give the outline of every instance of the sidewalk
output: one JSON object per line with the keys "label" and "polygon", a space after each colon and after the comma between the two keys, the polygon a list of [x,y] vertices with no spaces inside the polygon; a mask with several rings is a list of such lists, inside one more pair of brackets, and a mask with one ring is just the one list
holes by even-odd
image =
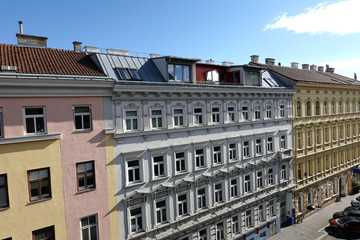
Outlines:
{"label": "sidewalk", "polygon": [[327,235],[328,235],[324,228],[329,226],[328,220],[331,219],[334,212],[343,211],[343,209],[351,205],[351,199],[352,199],[360,195],[360,194],[353,194],[355,195],[350,195],[341,198],[340,202],[333,202],[325,206],[319,210],[314,210],[315,212],[308,216],[304,218],[303,222],[299,224],[292,225],[281,229],[281,232],[268,239],[275,240],[306,240],[321,239]]}

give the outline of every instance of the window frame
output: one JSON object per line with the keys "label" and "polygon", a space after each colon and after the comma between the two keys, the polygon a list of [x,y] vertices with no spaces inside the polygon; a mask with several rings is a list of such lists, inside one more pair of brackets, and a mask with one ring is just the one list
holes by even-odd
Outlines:
{"label": "window frame", "polygon": [[[159,108],[151,108],[150,110],[151,128],[152,129],[163,129],[164,127],[163,109]],[[155,111],[160,111],[160,114],[154,114]]]}
{"label": "window frame", "polygon": [[[153,172],[152,172],[154,180],[155,179],[162,178],[167,176],[166,172],[166,155],[165,157],[162,153],[161,155],[152,156],[152,163],[153,169],[152,167]],[[157,161],[154,161],[159,158],[161,157],[161,160]],[[163,170],[163,172],[161,175],[161,170]],[[158,172],[158,174],[155,173]],[[156,170],[157,168],[157,172]]]}
{"label": "window frame", "polygon": [[256,104],[255,106],[254,104],[254,120],[260,120],[261,118],[261,106],[260,104]]}
{"label": "window frame", "polygon": [[10,206],[9,198],[8,183],[7,178],[7,174],[0,174],[0,178],[4,177],[4,184],[2,185],[0,185],[0,189],[4,189],[6,196],[5,201],[6,199],[6,203],[2,205],[0,205],[0,209],[5,208],[11,207]]}
{"label": "window frame", "polygon": [[55,238],[55,230],[54,225],[52,226],[50,226],[43,228],[32,231],[32,239],[35,240],[35,235],[39,234],[43,234],[42,235],[46,232],[44,231],[51,231],[49,232],[53,235],[49,237],[51,238],[41,238],[45,240],[47,239],[52,240],[56,239]]}
{"label": "window frame", "polygon": [[[143,211],[143,206],[136,206],[129,208],[129,230],[130,234],[133,234],[144,231],[144,221],[145,217],[143,215],[144,209]],[[132,211],[140,209],[140,214],[136,214],[132,215]],[[135,231],[133,231],[133,224],[133,220],[135,220]],[[140,222],[141,224],[140,228],[138,228],[139,224]]]}
{"label": "window frame", "polygon": [[211,109],[211,116],[212,124],[219,124],[221,123],[221,119],[220,114],[221,110],[219,106],[212,106]]}
{"label": "window frame", "polygon": [[227,119],[228,123],[231,123],[236,122],[236,118],[235,117],[236,113],[236,109],[235,106],[231,105],[229,106],[227,106]]}
{"label": "window frame", "polygon": [[[86,230],[87,230],[88,237],[86,239],[92,240],[91,237],[92,239],[91,232],[91,228],[92,230],[95,226],[96,234],[96,240],[99,239],[98,223],[98,219],[97,214],[92,214],[94,215],[91,215],[84,217],[80,219],[81,235],[81,239],[84,239],[83,231]],[[90,217],[94,217],[95,219],[95,223],[90,223]],[[82,220],[84,220],[87,219],[88,223],[88,224],[83,226]]]}
{"label": "window frame", "polygon": [[216,164],[222,164],[223,162],[222,151],[222,147],[221,145],[217,145],[212,147],[213,158],[213,162],[216,166]]}
{"label": "window frame", "polygon": [[[179,151],[174,153],[175,165],[175,173],[178,174],[185,173],[189,170],[187,170],[188,166],[187,159],[187,152],[185,151]],[[183,156],[176,156],[179,154],[183,154]]]}
{"label": "window frame", "polygon": [[[204,209],[208,207],[208,203],[207,200],[208,202],[207,191],[207,187],[201,187],[196,190],[197,205],[197,209]],[[203,189],[204,193],[199,194],[199,191],[202,191]]]}
{"label": "window frame", "polygon": [[[177,193],[176,197],[177,209],[177,215],[178,217],[182,217],[185,216],[189,214],[189,206],[188,193],[184,192],[186,193],[181,192],[183,193]],[[185,199],[180,200],[179,198],[183,196],[185,196]],[[180,207],[181,205],[181,209]]]}
{"label": "window frame", "polygon": [[[168,63],[167,68],[168,77],[168,81],[187,82],[192,82],[191,73],[191,65],[182,64]],[[170,77],[170,66],[173,66],[173,73],[172,77]],[[181,68],[181,79],[179,78],[180,74],[177,73],[179,69],[180,66]],[[188,79],[185,78],[188,77]]]}
{"label": "window frame", "polygon": [[[158,225],[163,224],[168,222],[168,209],[167,204],[168,206],[167,199],[157,199],[154,204],[155,212],[155,218],[156,225]],[[164,202],[165,204],[164,206],[158,207],[157,204],[161,202]],[[159,220],[159,218],[160,219],[160,223]],[[160,218],[159,217],[160,215]]]}
{"label": "window frame", "polygon": [[[231,178],[229,179],[230,185],[230,197],[233,198],[239,197],[239,179],[237,178]],[[235,180],[235,184],[233,183]]]}
{"label": "window frame", "polygon": [[244,121],[249,121],[249,108],[248,104],[241,106],[241,120]]}
{"label": "window frame", "polygon": [[228,144],[229,148],[229,159],[230,161],[234,161],[238,160],[237,149],[237,144],[234,142],[232,142]]}
{"label": "window frame", "polygon": [[[91,106],[89,105],[81,105],[77,106],[73,106],[73,110],[74,122],[75,131],[88,131],[92,130],[92,119]],[[77,108],[88,108],[88,112],[86,113],[80,112],[82,113],[76,113]],[[77,128],[77,117],[80,117],[81,121],[81,128]],[[90,118],[88,119],[89,123],[88,122],[89,127],[87,128],[86,129],[85,124],[86,126],[84,118],[85,117],[87,116]]]}
{"label": "window frame", "polygon": [[[77,191],[80,192],[86,191],[89,190],[96,189],[96,183],[95,166],[95,161],[91,160],[93,161],[80,162],[76,163],[76,167],[77,183]],[[80,174],[85,174],[84,179],[84,183],[85,187],[81,189],[80,190],[79,181],[79,175],[82,175]],[[88,180],[87,173],[92,173],[93,178],[93,182],[92,186],[88,186],[87,181]],[[85,170],[81,172],[79,172],[79,165],[81,165],[84,164],[85,166]],[[86,169],[88,163],[91,163],[92,165],[92,169],[91,171]]]}
{"label": "window frame", "polygon": [[[194,107],[193,110],[193,121],[194,121],[193,123],[195,126],[200,125],[204,125],[204,120],[205,122],[204,115],[204,111],[203,107]],[[202,111],[198,112],[196,111],[200,109],[200,110]]]}
{"label": "window frame", "polygon": [[[27,173],[28,184],[29,198],[29,202],[34,202],[52,198],[51,184],[51,180],[50,169],[49,167],[45,168],[36,169],[28,170]],[[30,173],[33,172],[38,172],[38,175],[40,175],[40,171],[42,171],[45,170],[47,171],[47,177],[45,178],[39,178],[32,180],[30,180]],[[31,188],[31,183],[35,183],[36,181],[38,184],[38,193],[39,193],[38,197],[34,198],[32,197]],[[45,181],[47,178],[48,182],[48,184],[49,192],[45,195],[46,194],[42,194],[41,183]]]}
{"label": "window frame", "polygon": [[[120,78],[120,80],[130,80],[141,81],[142,79],[138,71],[138,69],[134,68],[116,68],[116,70]],[[125,77],[122,75],[126,75]],[[125,74],[122,74],[123,73]]]}
{"label": "window frame", "polygon": [[[143,182],[142,169],[142,161],[139,159],[126,159],[125,161],[126,165],[125,163],[126,172],[125,170],[126,176],[126,186],[128,186]],[[133,166],[129,166],[129,162],[133,162],[134,161],[138,161],[138,167]],[[138,169],[139,173],[139,180],[135,179],[136,175],[136,169]],[[130,170],[133,171],[132,175],[134,180],[132,181],[130,181]]]}
{"label": "window frame", "polygon": [[[47,132],[46,110],[47,109],[43,106],[39,107],[33,106],[35,107],[27,106],[27,107],[23,107],[24,129],[26,135],[31,135],[46,134]],[[31,114],[27,115],[26,112],[27,109],[42,109],[42,114]],[[33,124],[34,132],[28,132],[28,128],[27,119],[33,119]],[[35,120],[39,118],[42,118],[43,120],[43,131],[39,131],[37,125],[37,121]]]}
{"label": "window frame", "polygon": [[[252,191],[252,178],[251,174],[247,174],[245,175],[244,176],[244,193],[251,193]],[[248,176],[248,180],[247,178]]]}
{"label": "window frame", "polygon": [[[215,182],[214,185],[214,205],[219,204],[225,201],[224,196],[224,186],[223,182]],[[221,186],[221,188],[217,188],[217,186]]]}
{"label": "window frame", "polygon": [[[173,110],[173,120],[174,126],[175,128],[184,127],[185,125],[184,108],[182,107],[174,107]],[[179,113],[175,113],[176,110],[181,110],[181,114]]]}
{"label": "window frame", "polygon": [[[138,109],[126,109],[124,112],[124,130],[127,132],[138,131],[140,130],[139,121],[139,113]],[[136,115],[132,116],[127,116],[128,111],[129,112],[136,112]],[[128,128],[128,120],[130,123],[130,128]],[[135,125],[134,123],[136,122],[136,127],[133,126]]]}
{"label": "window frame", "polygon": [[245,228],[248,229],[252,228],[254,226],[253,217],[253,209],[249,209],[245,211]]}
{"label": "window frame", "polygon": [[252,156],[251,153],[251,145],[249,140],[245,140],[247,141],[243,141],[243,156],[244,158],[248,158]]}

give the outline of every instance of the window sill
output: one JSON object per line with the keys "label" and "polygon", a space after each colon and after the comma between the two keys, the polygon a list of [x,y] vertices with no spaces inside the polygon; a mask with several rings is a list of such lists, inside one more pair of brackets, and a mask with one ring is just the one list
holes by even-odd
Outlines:
{"label": "window sill", "polygon": [[95,188],[88,188],[90,189],[78,190],[75,195],[81,194],[94,191],[97,189]]}
{"label": "window sill", "polygon": [[170,178],[167,176],[162,176],[160,177],[154,177],[151,181],[151,182],[155,182],[168,179]]}
{"label": "window sill", "polygon": [[27,203],[26,205],[30,205],[42,202],[48,201],[52,199],[52,197],[48,197],[50,198],[46,198],[35,200],[32,201]]}
{"label": "window sill", "polygon": [[197,172],[202,171],[207,169],[207,167],[205,166],[203,167],[196,167],[194,171]]}
{"label": "window sill", "polygon": [[7,206],[5,207],[0,207],[0,211],[5,211],[11,208],[9,207],[11,206]]}
{"label": "window sill", "polygon": [[175,172],[175,177],[185,175],[189,173],[190,172],[177,172],[176,174]]}
{"label": "window sill", "polygon": [[28,142],[40,141],[47,140],[51,140],[60,139],[61,135],[62,134],[44,134],[40,135],[27,135],[22,137],[10,138],[4,138],[0,139],[0,145],[3,144],[21,143]]}
{"label": "window sill", "polygon": [[130,188],[136,186],[142,185],[146,183],[142,181],[140,182],[139,182],[128,184],[123,187],[127,188]]}
{"label": "window sill", "polygon": [[93,131],[93,129],[77,129],[72,132],[74,133],[88,133]]}

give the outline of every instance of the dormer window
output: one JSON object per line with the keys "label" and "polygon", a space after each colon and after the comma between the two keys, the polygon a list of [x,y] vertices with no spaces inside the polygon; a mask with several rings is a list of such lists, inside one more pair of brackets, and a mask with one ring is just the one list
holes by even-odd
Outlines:
{"label": "dormer window", "polygon": [[219,74],[217,70],[214,70],[206,72],[206,79],[207,81],[211,81],[215,83],[218,83],[219,81]]}
{"label": "dormer window", "polygon": [[186,65],[182,65],[168,64],[168,80],[173,80],[177,81],[190,82],[190,66]]}
{"label": "dormer window", "polygon": [[141,78],[137,70],[137,69],[120,68],[118,68],[116,69],[118,73],[121,80],[141,80]]}

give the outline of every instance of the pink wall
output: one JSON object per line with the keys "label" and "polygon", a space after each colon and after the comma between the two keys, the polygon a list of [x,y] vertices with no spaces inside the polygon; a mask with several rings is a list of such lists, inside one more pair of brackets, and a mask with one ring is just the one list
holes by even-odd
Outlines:
{"label": "pink wall", "polygon": [[[23,107],[28,106],[42,106],[46,108],[46,116],[47,134],[61,133],[61,148],[63,172],[64,191],[66,215],[67,233],[69,240],[81,239],[80,232],[80,218],[98,213],[98,230],[100,239],[111,239],[110,234],[110,221],[107,215],[109,211],[109,206],[107,186],[106,161],[105,142],[103,114],[103,103],[101,97],[87,97],[70,98],[1,98],[0,105],[3,111],[5,138],[24,136],[23,111]],[[91,191],[80,193],[77,192],[77,186],[76,163],[81,162],[90,161],[94,159],[95,165],[96,189]],[[72,107],[75,105],[91,105],[93,131],[87,132],[74,132],[73,111]],[[50,186],[53,188],[57,186]]]}

